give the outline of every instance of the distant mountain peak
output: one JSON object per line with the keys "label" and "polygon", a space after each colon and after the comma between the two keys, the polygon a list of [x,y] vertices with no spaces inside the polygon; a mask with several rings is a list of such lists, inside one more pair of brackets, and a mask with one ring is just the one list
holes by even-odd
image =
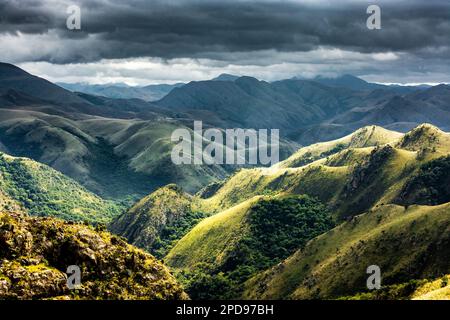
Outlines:
{"label": "distant mountain peak", "polygon": [[372,90],[381,88],[385,87],[382,85],[368,82],[356,76],[349,74],[344,74],[335,78],[329,77],[318,76],[312,80],[318,82],[325,85],[333,87],[342,87],[354,90]]}
{"label": "distant mountain peak", "polygon": [[14,76],[20,76],[29,75],[26,71],[14,65],[7,63],[0,62],[0,79],[2,78],[6,78]]}
{"label": "distant mountain peak", "polygon": [[234,81],[238,79],[240,77],[235,75],[225,73],[221,73],[218,77],[213,78],[212,81]]}

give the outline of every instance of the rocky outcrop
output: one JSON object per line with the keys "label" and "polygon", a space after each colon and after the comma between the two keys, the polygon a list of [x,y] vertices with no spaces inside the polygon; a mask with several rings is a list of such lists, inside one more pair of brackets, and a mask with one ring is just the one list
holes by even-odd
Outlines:
{"label": "rocky outcrop", "polygon": [[[67,223],[51,218],[32,218],[20,213],[9,213],[1,212],[0,220],[0,299],[185,299],[187,296],[165,266],[150,255],[129,245],[125,241],[102,230],[81,224]],[[73,265],[79,267],[81,272],[81,285],[71,291],[67,284],[67,268]]]}

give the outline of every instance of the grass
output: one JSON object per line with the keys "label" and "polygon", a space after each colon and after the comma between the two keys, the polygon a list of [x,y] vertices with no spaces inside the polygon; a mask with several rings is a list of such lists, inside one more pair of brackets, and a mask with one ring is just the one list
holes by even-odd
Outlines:
{"label": "grass", "polygon": [[200,262],[204,262],[220,264],[226,249],[231,246],[236,242],[246,229],[245,218],[249,208],[262,197],[255,197],[234,207],[203,220],[196,226],[184,237],[180,240],[164,259],[167,264],[174,268],[188,268]]}
{"label": "grass", "polygon": [[[331,215],[323,204],[317,200],[306,196],[266,196],[257,197],[205,220],[199,224],[177,243],[165,259],[166,263],[175,270],[182,282],[186,283],[186,290],[193,297],[211,298],[213,299],[238,298],[244,282],[254,274],[276,264],[294,252],[298,248],[303,246],[307,241],[329,229],[333,226]],[[208,286],[214,287],[214,281],[222,281],[224,286],[229,286],[233,291],[225,294],[221,291],[207,289]]]}
{"label": "grass", "polygon": [[48,216],[57,217],[69,221],[83,221],[94,224],[107,223],[114,217],[120,213],[120,207],[113,202],[104,200],[90,192],[76,182],[53,169],[47,166],[25,158],[15,158],[4,154],[0,154],[0,185],[3,193],[20,205],[32,216]]}
{"label": "grass", "polygon": [[[363,129],[345,138],[348,147],[342,149],[342,140],[309,147],[308,152],[315,148],[319,159],[309,158],[306,165],[289,167],[283,164],[267,168],[242,169],[211,192],[206,199],[197,199],[195,206],[215,215],[203,221],[178,242],[166,258],[169,264],[177,270],[182,269],[194,270],[203,264],[218,265],[225,262],[231,249],[239,244],[242,235],[249,231],[245,216],[252,204],[268,198],[304,194],[318,198],[330,208],[338,227],[313,239],[303,248],[288,258],[281,264],[268,269],[246,282],[243,297],[252,299],[257,298],[334,298],[365,292],[366,268],[373,263],[382,266],[385,284],[392,285],[406,283],[410,280],[438,277],[448,272],[450,258],[445,250],[449,228],[449,205],[435,206],[419,206],[417,201],[403,205],[395,205],[396,200],[410,179],[423,171],[428,175],[433,174],[433,183],[438,184],[447,179],[446,163],[442,164],[442,155],[450,154],[450,140],[446,134],[429,125],[423,125],[412,131],[409,137],[372,127]],[[290,159],[297,162],[299,153]],[[435,177],[437,171],[442,173],[439,177]],[[304,155],[306,149],[298,151]]]}
{"label": "grass", "polygon": [[[292,298],[296,299],[315,298],[331,298],[358,292],[364,291],[367,276],[365,271],[368,266],[374,264],[379,265],[382,271],[384,284],[393,284],[437,275],[446,271],[448,267],[446,248],[436,244],[447,241],[450,228],[450,204],[436,207],[412,206],[405,211],[404,207],[393,205],[386,205],[357,217],[310,241],[303,251],[299,251],[284,261],[282,265],[257,276],[247,283],[246,298]],[[269,288],[263,292],[257,288]],[[430,245],[434,245],[434,249],[430,249]],[[436,257],[433,262],[431,255]]]}
{"label": "grass", "polygon": [[345,137],[333,141],[317,143],[301,149],[284,161],[277,164],[277,167],[283,168],[296,167],[300,167],[313,162],[317,160],[322,159],[337,153],[345,149],[352,148],[362,148],[386,144],[388,143],[397,141],[403,135],[400,133],[387,130],[377,126],[369,126],[360,129]]}

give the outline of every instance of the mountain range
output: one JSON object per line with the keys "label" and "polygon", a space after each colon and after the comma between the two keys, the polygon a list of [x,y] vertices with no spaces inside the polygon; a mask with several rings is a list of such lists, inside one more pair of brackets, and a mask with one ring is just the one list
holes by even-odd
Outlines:
{"label": "mountain range", "polygon": [[[0,70],[2,76],[0,84],[0,145],[2,150],[17,156],[26,156],[47,164],[73,178],[92,191],[103,196],[112,197],[142,196],[159,186],[172,182],[178,183],[188,191],[194,192],[208,183],[222,179],[235,168],[216,166],[171,166],[170,157],[171,146],[170,135],[177,128],[192,127],[194,119],[190,114],[137,99],[115,99],[68,91],[43,79],[33,76],[14,66],[1,63]],[[285,157],[294,151],[298,144],[282,137],[281,142],[281,158]],[[116,177],[111,184],[111,176]]]}
{"label": "mountain range", "polygon": [[[72,92],[9,64],[0,65],[0,298],[13,299],[186,299],[297,299],[441,299],[450,297],[450,253],[450,133],[450,87],[446,85],[427,87],[403,87],[372,84],[348,75],[340,78],[292,79],[268,82],[249,77],[226,75],[207,81],[192,82],[173,88],[159,100],[151,102],[138,98],[113,98],[90,93]],[[282,161],[269,167],[210,165],[176,166],[169,158],[174,144],[169,138],[175,129],[184,128],[191,132],[194,120],[203,120],[205,128],[280,128]],[[64,287],[68,262],[76,262],[88,276],[82,290],[70,292]],[[382,273],[382,290],[371,291],[366,288],[367,266],[378,265]],[[114,272],[106,276],[104,267]]]}
{"label": "mountain range", "polygon": [[[366,298],[371,298],[366,287],[367,267],[375,264],[382,269],[383,286],[392,290],[390,298],[407,298],[419,296],[415,291],[429,279],[435,279],[449,275],[449,245],[450,166],[450,135],[430,125],[421,125],[404,135],[373,126],[364,128],[345,138],[301,149],[290,158],[274,167],[244,170],[231,177],[209,197],[192,199],[192,207],[213,215],[203,220],[177,241],[164,259],[182,280],[188,283],[187,290],[190,295],[197,296],[206,276],[221,282],[234,289],[234,295],[225,297],[221,291],[210,291],[208,298],[283,299],[311,299],[350,298],[364,293]],[[409,283],[409,290],[393,297],[394,287],[405,287]],[[307,212],[308,221],[303,220],[303,212]],[[449,289],[445,280],[442,288]]]}
{"label": "mountain range", "polygon": [[125,84],[119,84],[91,85],[83,83],[62,83],[58,82],[56,84],[63,88],[73,92],[77,92],[117,99],[140,99],[149,102],[159,100],[169,93],[173,89],[185,85],[182,83],[172,84],[164,84],[141,86],[129,86]]}
{"label": "mountain range", "polygon": [[281,137],[281,159],[285,159],[302,145],[339,138],[367,125],[379,125],[389,129],[404,132],[422,123],[431,123],[445,130],[450,128],[449,86],[441,85],[429,88],[417,87],[394,87],[368,83],[361,79],[348,75],[336,79],[319,78],[312,80],[300,80],[294,79],[270,82],[224,74],[214,79],[176,86],[160,100],[151,103],[140,99],[116,99],[84,93],[74,93],[26,72],[15,66],[2,63],[0,68],[0,150],[15,156],[25,156],[49,165],[74,179],[96,194],[112,198],[131,196],[136,199],[159,187],[169,183],[176,183],[189,192],[195,192],[210,183],[220,181],[239,167],[225,166],[171,166],[170,154],[173,144],[170,140],[171,132],[178,128],[192,129],[194,120],[203,120],[204,127],[233,128],[259,128],[279,129]]}

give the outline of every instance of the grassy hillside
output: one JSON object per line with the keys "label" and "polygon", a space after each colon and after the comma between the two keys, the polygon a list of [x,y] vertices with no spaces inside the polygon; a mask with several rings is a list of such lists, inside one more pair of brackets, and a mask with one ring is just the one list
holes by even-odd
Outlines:
{"label": "grassy hillside", "polygon": [[[263,265],[272,267],[245,282],[244,298],[336,298],[365,292],[366,268],[373,264],[379,265],[383,273],[384,285],[398,285],[414,280],[439,278],[450,271],[447,246],[450,222],[448,191],[450,142],[449,135],[430,125],[422,125],[404,135],[374,127],[364,128],[343,140],[307,147],[308,152],[301,150],[283,163],[269,168],[243,169],[222,183],[211,186],[203,191],[193,205],[194,209],[216,214],[202,221],[176,244],[165,258],[194,298],[228,298],[239,295],[242,282],[264,269]],[[256,242],[246,240],[252,229],[252,220],[248,218],[254,208],[267,201],[280,201],[290,197],[303,195],[316,198],[325,205],[319,210],[322,214],[328,211],[338,225],[335,229],[325,232],[307,243],[296,243],[296,250],[279,239],[273,244],[271,232],[294,234],[286,225],[282,228],[265,228],[264,240],[272,248],[268,256],[280,251],[299,250],[280,264],[275,265],[285,258],[282,254],[271,260],[264,255],[264,242],[252,247],[246,244]],[[268,210],[266,221],[277,220],[277,206]],[[220,288],[228,287],[231,296],[220,296]],[[283,212],[285,216],[293,212],[292,207]]]}
{"label": "grassy hillside", "polygon": [[246,284],[245,298],[292,298],[296,299],[331,298],[367,291],[365,286],[367,277],[366,268],[371,265],[377,265],[381,268],[383,286],[403,283],[413,279],[432,278],[446,275],[450,267],[448,246],[450,242],[450,204],[432,207],[420,206],[412,206],[407,209],[394,205],[385,205],[357,217],[314,239],[302,250],[297,252],[279,265],[257,276]]}
{"label": "grassy hillside", "polygon": [[449,279],[450,275],[443,275],[445,276],[432,280],[428,279],[414,280],[410,280],[409,282],[393,285],[386,286],[378,290],[365,293],[359,293],[353,296],[349,296],[341,297],[342,300],[450,300],[450,288]]}
{"label": "grassy hillside", "polygon": [[394,131],[390,131],[378,126],[369,126],[360,129],[349,135],[333,141],[318,143],[302,148],[286,160],[280,163],[275,167],[284,168],[289,168],[300,167],[315,161],[332,155],[349,148],[359,148],[372,147],[386,144],[395,141],[403,136],[402,134]]}
{"label": "grassy hillside", "polygon": [[426,163],[450,154],[450,135],[430,125],[422,125],[407,134],[403,135],[376,127],[363,128],[343,139],[303,148],[283,162],[268,168],[243,169],[228,179],[214,192],[210,193],[210,197],[200,203],[202,211],[218,212],[258,195],[307,194],[318,198],[332,209],[334,217],[341,220],[345,217],[363,213],[375,205],[385,203],[399,203],[395,199],[399,197],[405,184]]}
{"label": "grassy hillside", "polygon": [[[238,297],[243,282],[256,273],[276,264],[291,254],[295,249],[303,246],[307,241],[331,228],[333,224],[330,214],[320,202],[306,196],[291,196],[278,198],[266,197],[257,197],[237,206],[202,221],[184,237],[180,240],[165,258],[166,264],[179,271],[180,278],[185,278],[187,292],[194,298],[219,298]],[[221,279],[231,290],[227,292],[214,290],[214,286],[208,289],[208,284],[214,283],[216,279]]]}
{"label": "grassy hillside", "polygon": [[165,256],[177,240],[181,238],[197,223],[206,215],[202,213],[193,211],[191,205],[193,200],[191,196],[184,192],[180,188],[175,185],[169,185],[159,189],[141,200],[125,213],[115,219],[109,227],[111,231],[126,238],[128,242],[136,246],[144,249],[160,258]]}
{"label": "grassy hillside", "polygon": [[121,212],[119,206],[109,201],[105,201],[87,190],[76,182],[53,169],[47,166],[25,158],[16,158],[0,153],[0,186],[1,194],[9,199],[2,206],[7,210],[19,205],[32,216],[51,216],[71,221],[85,221],[91,223],[106,223]]}
{"label": "grassy hillside", "polygon": [[[19,213],[6,213],[0,212],[0,299],[157,299],[183,299],[188,297],[163,265],[152,256],[129,245],[119,238],[106,232],[79,224],[68,224],[52,218],[31,218]],[[71,265],[77,265],[81,270],[81,287],[74,290],[68,290],[66,270]]]}

